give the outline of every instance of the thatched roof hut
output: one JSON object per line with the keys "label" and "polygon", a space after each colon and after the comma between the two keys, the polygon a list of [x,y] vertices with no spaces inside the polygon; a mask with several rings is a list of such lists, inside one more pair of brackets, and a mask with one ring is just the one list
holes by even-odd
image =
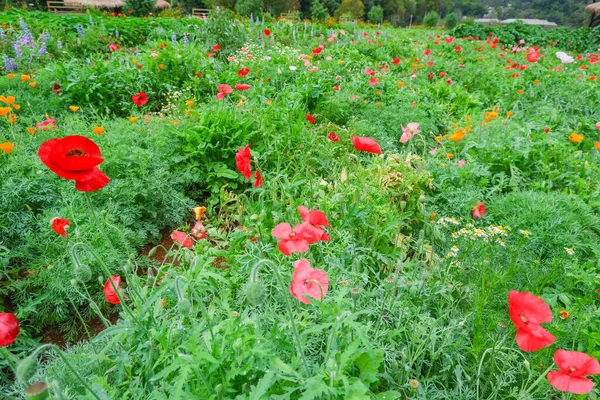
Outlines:
{"label": "thatched roof hut", "polygon": [[585,10],[591,13],[592,13],[589,26],[592,27],[597,26],[595,25],[600,25],[600,2],[596,2],[588,5],[585,8]]}
{"label": "thatched roof hut", "polygon": [[[113,9],[120,8],[124,7],[125,1],[123,0],[65,0],[65,6],[75,6],[92,7],[104,9]],[[169,1],[163,0],[157,0],[156,2],[155,9],[160,10],[165,9],[170,7]]]}

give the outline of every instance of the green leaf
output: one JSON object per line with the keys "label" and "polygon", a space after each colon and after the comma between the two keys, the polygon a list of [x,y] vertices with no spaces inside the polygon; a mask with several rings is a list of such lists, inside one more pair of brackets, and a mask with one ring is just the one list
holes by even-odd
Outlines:
{"label": "green leaf", "polygon": [[256,386],[255,385],[249,395],[249,400],[259,400],[263,398],[267,393],[270,388],[277,379],[274,372],[270,371],[264,375],[262,379],[260,380]]}

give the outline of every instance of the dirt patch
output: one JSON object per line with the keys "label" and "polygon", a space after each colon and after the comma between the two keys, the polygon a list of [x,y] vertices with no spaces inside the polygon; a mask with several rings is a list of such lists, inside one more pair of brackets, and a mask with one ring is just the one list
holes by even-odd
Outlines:
{"label": "dirt patch", "polygon": [[[173,257],[167,257],[167,252],[173,245],[173,241],[170,236],[172,231],[170,228],[166,228],[161,231],[161,238],[158,244],[149,244],[143,247],[139,255],[145,256],[149,258],[159,264],[167,263],[171,263],[176,266],[180,265],[180,260],[173,260]],[[157,247],[155,252],[150,257],[149,254],[153,248]]]}

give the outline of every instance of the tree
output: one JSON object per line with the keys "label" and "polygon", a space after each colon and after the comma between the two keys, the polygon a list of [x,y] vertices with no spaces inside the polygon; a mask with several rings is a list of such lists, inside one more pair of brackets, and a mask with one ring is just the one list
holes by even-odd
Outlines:
{"label": "tree", "polygon": [[452,12],[453,13],[448,14],[445,19],[444,24],[447,29],[454,29],[456,26],[458,22],[458,18],[456,13]]}
{"label": "tree", "polygon": [[126,0],[125,2],[124,9],[132,11],[132,15],[137,16],[146,16],[153,12],[155,8],[155,0]]}
{"label": "tree", "polygon": [[322,4],[321,4],[319,0],[313,0],[313,3],[311,7],[311,18],[313,21],[322,22],[326,21],[329,19],[330,15],[326,7]]}
{"label": "tree", "polygon": [[430,27],[436,27],[439,21],[439,16],[437,12],[435,11],[431,11],[427,13],[423,19],[423,25]]}
{"label": "tree", "polygon": [[383,8],[379,6],[373,6],[369,11],[367,15],[368,16],[368,20],[372,23],[381,23],[383,19]]}
{"label": "tree", "polygon": [[343,0],[340,6],[335,12],[334,14],[337,19],[342,15],[347,14],[345,13],[350,13],[353,19],[361,19],[364,14],[364,5],[361,0]]}
{"label": "tree", "polygon": [[238,14],[245,16],[250,16],[252,13],[254,16],[258,16],[262,14],[262,10],[264,5],[262,0],[238,0],[235,5],[235,9]]}

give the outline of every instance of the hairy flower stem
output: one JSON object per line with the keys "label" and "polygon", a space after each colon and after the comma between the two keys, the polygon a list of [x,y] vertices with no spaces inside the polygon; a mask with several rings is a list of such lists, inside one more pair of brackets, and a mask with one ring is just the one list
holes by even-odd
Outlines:
{"label": "hairy flower stem", "polygon": [[530,393],[532,393],[532,391],[546,376],[554,367],[554,365],[550,365],[538,378],[534,383],[525,390],[525,394]]}
{"label": "hairy flower stem", "polygon": [[29,357],[37,357],[38,353],[48,348],[51,348],[56,351],[59,356],[65,364],[70,371],[74,374],[77,379],[85,388],[87,390],[93,395],[95,399],[100,400],[100,398],[91,388],[81,376],[74,368],[57,345],[53,344],[44,344],[36,349]]}
{"label": "hairy flower stem", "polygon": [[15,356],[5,347],[4,346],[0,346],[0,354],[2,354],[4,358],[8,363],[9,365],[13,370],[13,372],[16,368],[15,364],[14,364],[13,360]]}
{"label": "hairy flower stem", "polygon": [[390,291],[386,291],[386,293],[382,302],[381,309],[380,309],[378,321],[377,326],[375,332],[375,336],[376,336],[381,326],[382,321],[383,317],[383,314],[387,300],[390,296],[388,295],[392,292]]}
{"label": "hairy flower stem", "polygon": [[290,301],[286,293],[287,288],[280,273],[279,272],[277,266],[273,261],[266,259],[262,259],[254,265],[250,276],[251,282],[258,282],[258,274],[261,268],[265,265],[269,266],[275,275],[282,291],[284,296],[287,311],[290,321],[293,333],[300,356],[301,356],[307,377],[311,374],[308,365],[302,346],[300,338],[295,322]]}

